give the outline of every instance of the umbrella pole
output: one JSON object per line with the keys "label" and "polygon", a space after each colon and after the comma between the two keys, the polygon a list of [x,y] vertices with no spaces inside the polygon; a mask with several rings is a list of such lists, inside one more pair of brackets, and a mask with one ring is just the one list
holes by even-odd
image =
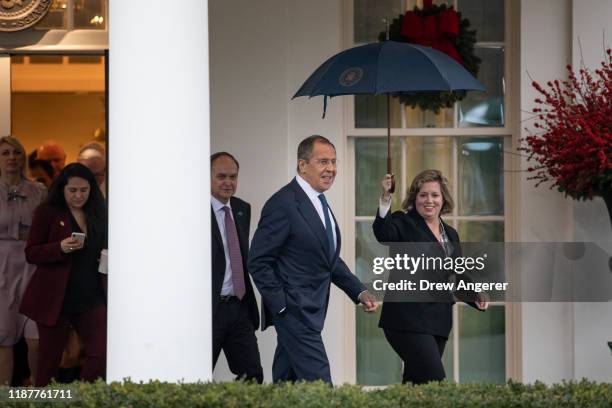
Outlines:
{"label": "umbrella pole", "polygon": [[387,173],[392,175],[392,185],[391,183],[390,193],[394,193],[395,189],[395,181],[394,176],[392,170],[391,147],[391,139],[390,130],[391,126],[390,99],[390,95],[391,94],[387,93],[387,142],[388,146],[387,153]]}

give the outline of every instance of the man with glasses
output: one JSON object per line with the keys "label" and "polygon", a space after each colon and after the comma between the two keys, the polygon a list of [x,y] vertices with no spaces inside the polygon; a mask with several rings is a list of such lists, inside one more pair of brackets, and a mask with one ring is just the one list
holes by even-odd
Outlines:
{"label": "man with glasses", "polygon": [[340,230],[324,194],[333,184],[337,171],[335,146],[325,137],[314,135],[303,140],[298,147],[297,175],[291,182],[272,196],[264,205],[258,227],[253,238],[249,256],[248,269],[264,300],[264,318],[262,329],[274,324],[277,334],[277,343],[272,370],[274,381],[322,380],[331,383],[330,367],[321,336],[327,310],[331,282],[343,290],[356,304],[361,303],[365,312],[374,312],[378,307],[376,300],[350,270],[340,257]]}

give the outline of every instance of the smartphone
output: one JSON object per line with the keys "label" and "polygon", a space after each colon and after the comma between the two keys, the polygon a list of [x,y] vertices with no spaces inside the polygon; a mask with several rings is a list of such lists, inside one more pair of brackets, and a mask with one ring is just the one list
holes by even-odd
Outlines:
{"label": "smartphone", "polygon": [[73,232],[71,235],[71,238],[78,241],[83,242],[85,241],[86,234],[84,233]]}

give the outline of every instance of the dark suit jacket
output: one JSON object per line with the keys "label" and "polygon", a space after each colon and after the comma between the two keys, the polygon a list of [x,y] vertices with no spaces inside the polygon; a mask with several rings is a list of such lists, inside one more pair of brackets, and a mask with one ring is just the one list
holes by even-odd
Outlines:
{"label": "dark suit jacket", "polygon": [[60,315],[63,304],[66,289],[72,265],[71,256],[62,252],[60,242],[64,239],[69,237],[74,230],[69,211],[44,205],[37,208],[34,213],[25,250],[26,259],[29,263],[38,265],[25,291],[20,308],[21,313],[44,325],[55,325]]}
{"label": "dark suit jacket", "polygon": [[[448,337],[452,326],[452,298],[449,293],[448,298],[443,298],[439,301],[431,302],[406,302],[390,301],[386,295],[381,312],[379,327],[383,328],[435,335],[444,337]],[[424,243],[423,251],[430,251],[429,256],[440,256],[444,258],[444,252],[433,233],[427,225],[425,220],[414,210],[408,212],[398,211],[392,214],[389,210],[384,219],[380,217],[377,209],[376,218],[373,224],[373,232],[379,242],[390,245],[394,243]],[[462,256],[459,238],[457,231],[444,222],[445,230],[454,250],[450,256],[454,258]],[[476,308],[474,301],[474,293],[459,292],[454,294],[471,306]],[[437,278],[444,278],[440,275],[435,276],[435,271],[430,276]],[[395,280],[393,272],[389,277],[389,281]],[[416,257],[422,253],[420,249]],[[468,280],[465,276],[459,278]]]}
{"label": "dark suit jacket", "polygon": [[323,223],[311,201],[295,179],[270,198],[264,206],[257,230],[252,241],[249,257],[249,271],[264,300],[264,316],[263,329],[273,324],[272,317],[284,309],[312,329],[321,331],[323,327],[329,299],[330,286],[332,282],[341,289],[357,304],[359,294],[366,288],[351,272],[339,256],[340,248],[340,231],[336,222],[337,246],[336,251],[331,260],[328,254],[328,242]]}
{"label": "dark suit jacket", "polygon": [[[251,320],[255,329],[259,328],[259,314],[253,288],[247,270],[248,245],[250,225],[250,204],[236,197],[231,197],[230,204],[239,239],[243,265],[244,277],[246,293],[243,299],[247,304]],[[212,300],[213,320],[218,306],[226,267],[223,243],[218,224],[214,212],[211,206],[212,246]]]}

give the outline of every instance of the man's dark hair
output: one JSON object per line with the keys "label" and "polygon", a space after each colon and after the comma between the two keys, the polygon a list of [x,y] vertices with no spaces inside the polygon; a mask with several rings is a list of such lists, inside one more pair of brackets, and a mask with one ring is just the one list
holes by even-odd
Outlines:
{"label": "man's dark hair", "polygon": [[234,161],[239,171],[239,163],[234,156],[227,152],[223,151],[222,152],[218,152],[211,155],[210,160],[211,167],[212,169],[213,162],[220,157],[224,156],[228,157]]}
{"label": "man's dark hair", "polygon": [[71,163],[62,169],[60,173],[51,186],[46,199],[43,205],[68,210],[68,205],[65,200],[64,189],[68,183],[70,178],[76,177],[84,179],[88,182],[90,189],[89,196],[82,208],[85,214],[87,223],[88,234],[91,238],[91,242],[95,242],[99,249],[107,248],[108,220],[107,208],[104,197],[98,186],[94,175],[87,167],[79,163]]}
{"label": "man's dark hair", "polygon": [[39,160],[37,156],[37,149],[34,149],[27,157],[28,163],[28,167],[31,168],[33,163],[37,160]]}
{"label": "man's dark hair", "polygon": [[53,179],[54,173],[53,167],[49,161],[45,160],[37,159],[35,159],[30,162],[29,167],[31,169],[40,168],[48,175],[50,179]]}
{"label": "man's dark hair", "polygon": [[312,154],[314,147],[314,143],[318,142],[332,146],[335,151],[335,146],[326,138],[322,136],[318,135],[313,135],[308,137],[301,141],[298,147],[297,154],[298,163],[297,170],[299,174],[299,160],[304,160],[308,162],[312,156]]}

